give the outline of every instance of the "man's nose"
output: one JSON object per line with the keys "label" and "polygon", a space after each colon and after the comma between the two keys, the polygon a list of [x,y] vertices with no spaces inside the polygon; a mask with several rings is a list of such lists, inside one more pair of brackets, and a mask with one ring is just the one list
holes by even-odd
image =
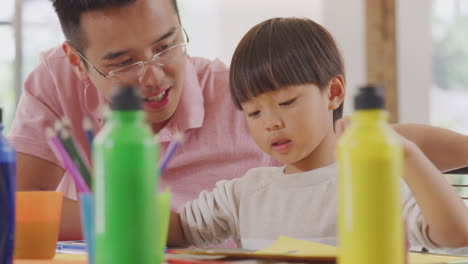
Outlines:
{"label": "man's nose", "polygon": [[139,74],[139,76],[138,80],[142,88],[147,88],[159,87],[164,76],[164,72],[162,68],[159,65],[155,64],[146,64],[142,69]]}

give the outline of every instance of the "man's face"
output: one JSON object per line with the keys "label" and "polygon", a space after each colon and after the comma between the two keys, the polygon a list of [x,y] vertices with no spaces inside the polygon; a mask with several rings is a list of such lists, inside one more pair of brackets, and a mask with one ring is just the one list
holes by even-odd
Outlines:
{"label": "man's face", "polygon": [[[81,18],[81,28],[86,40],[84,54],[87,60],[94,65],[97,69],[106,74],[139,61],[145,61],[151,59],[156,54],[175,44],[184,42],[183,33],[179,20],[171,0],[138,0],[134,3],[125,7],[93,11],[84,13]],[[92,65],[88,65],[87,76],[94,85],[109,99],[111,92],[118,83],[132,84],[138,86],[144,97],[144,108],[147,114],[147,121],[156,127],[160,127],[166,124],[177,108],[185,76],[185,68],[187,57],[180,46],[175,53],[168,52],[172,57],[163,58],[166,62],[162,67],[156,63],[148,63],[143,66],[137,66],[137,70],[134,75],[117,74],[112,77],[102,77]]]}

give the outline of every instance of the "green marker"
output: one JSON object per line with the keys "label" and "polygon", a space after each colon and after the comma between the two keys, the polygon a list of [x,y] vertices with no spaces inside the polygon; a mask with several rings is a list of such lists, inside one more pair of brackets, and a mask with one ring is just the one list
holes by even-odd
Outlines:
{"label": "green marker", "polygon": [[158,187],[159,170],[157,166],[158,162],[158,149],[149,126],[145,122],[145,115],[142,109],[142,99],[135,87],[124,86],[117,88],[111,99],[111,112],[104,127],[96,137],[93,144],[93,156],[94,180],[93,187],[95,203],[95,240],[96,244],[95,257],[95,263],[104,264],[126,264],[130,263],[147,264],[158,264],[158,254],[156,250],[158,242],[155,193]]}

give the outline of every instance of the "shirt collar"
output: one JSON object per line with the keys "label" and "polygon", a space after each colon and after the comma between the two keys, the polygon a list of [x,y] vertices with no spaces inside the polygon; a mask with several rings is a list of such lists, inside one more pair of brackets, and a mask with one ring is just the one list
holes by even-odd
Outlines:
{"label": "shirt collar", "polygon": [[186,71],[184,83],[181,93],[179,102],[175,112],[168,124],[161,130],[158,136],[160,142],[171,141],[173,140],[177,132],[184,132],[190,129],[199,128],[202,126],[205,117],[204,100],[196,69],[190,58],[187,59]]}
{"label": "shirt collar", "polygon": [[89,80],[85,80],[83,89],[84,91],[84,106],[87,112],[88,117],[93,120],[97,125],[99,129],[102,128],[104,121],[104,113],[109,104],[108,100],[107,100]]}

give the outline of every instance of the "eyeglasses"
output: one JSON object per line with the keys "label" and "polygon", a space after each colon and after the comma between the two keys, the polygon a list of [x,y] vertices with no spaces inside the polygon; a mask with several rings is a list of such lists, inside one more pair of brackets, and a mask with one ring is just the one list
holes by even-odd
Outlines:
{"label": "eyeglasses", "polygon": [[162,67],[173,64],[173,63],[178,61],[182,56],[186,55],[186,47],[189,41],[189,38],[184,28],[183,30],[185,37],[184,41],[167,47],[162,51],[155,54],[150,59],[143,61],[139,61],[134,63],[130,65],[124,66],[108,72],[101,70],[88,60],[82,53],[78,51],[79,56],[85,61],[93,67],[102,77],[107,78],[114,78],[120,81],[127,81],[138,78],[144,67],[148,64],[159,65],[157,66]]}

